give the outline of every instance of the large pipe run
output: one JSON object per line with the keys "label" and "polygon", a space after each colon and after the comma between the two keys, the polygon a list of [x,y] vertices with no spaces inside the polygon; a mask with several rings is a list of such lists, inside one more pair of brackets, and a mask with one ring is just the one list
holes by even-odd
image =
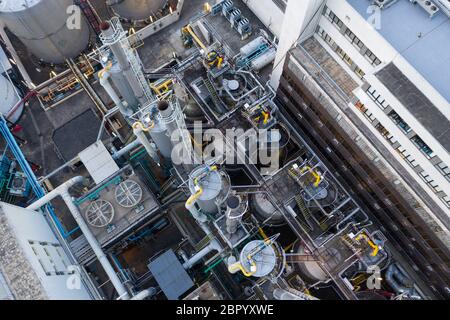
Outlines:
{"label": "large pipe run", "polygon": [[216,251],[220,252],[223,250],[221,245],[220,244],[217,240],[218,239],[212,239],[210,243],[208,245],[193,256],[187,261],[182,266],[186,269],[190,269],[200,261],[207,255],[211,252]]}
{"label": "large pipe run", "polygon": [[111,75],[110,72],[111,66],[112,68],[112,63],[109,63],[105,68],[98,73],[99,79],[100,79],[100,83],[105,90],[113,101],[115,105],[119,108],[120,112],[126,117],[128,117],[132,115],[132,111],[126,107],[117,94],[111,84],[109,80]]}
{"label": "large pipe run", "polygon": [[147,137],[145,133],[145,132],[150,130],[150,128],[144,128],[143,124],[139,122],[136,122],[133,126],[133,132],[135,135],[138,141],[143,145],[147,152],[155,162],[160,163],[160,160],[155,148],[150,142]]}
{"label": "large pipe run", "polygon": [[69,180],[27,207],[27,209],[36,211],[37,210],[48,203],[56,197],[61,196],[78,225],[101,265],[104,269],[114,287],[119,295],[119,299],[128,300],[130,297],[125,287],[119,278],[107,257],[103,251],[99,243],[84,220],[81,213],[78,208],[73,202],[72,198],[69,193],[69,188],[84,181],[83,177],[79,176]]}

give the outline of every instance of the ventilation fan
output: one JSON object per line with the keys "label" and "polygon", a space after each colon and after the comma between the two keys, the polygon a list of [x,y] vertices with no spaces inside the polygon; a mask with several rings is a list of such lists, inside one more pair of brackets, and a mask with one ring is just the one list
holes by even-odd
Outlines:
{"label": "ventilation fan", "polygon": [[143,192],[141,186],[136,182],[132,180],[126,180],[118,185],[115,192],[115,196],[117,203],[126,208],[130,208],[134,207],[138,205],[142,199]]}
{"label": "ventilation fan", "polygon": [[94,227],[98,227],[99,228],[104,227],[111,223],[114,217],[114,209],[111,203],[107,201],[101,199],[92,202],[88,207],[85,213],[86,219],[89,224]]}

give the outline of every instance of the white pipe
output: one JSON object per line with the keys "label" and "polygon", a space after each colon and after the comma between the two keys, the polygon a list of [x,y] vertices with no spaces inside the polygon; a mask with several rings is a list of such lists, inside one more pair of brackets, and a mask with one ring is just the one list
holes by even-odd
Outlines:
{"label": "white pipe", "polygon": [[125,106],[118,95],[117,94],[111,84],[109,80],[111,75],[109,71],[106,68],[99,72],[99,77],[100,83],[105,90],[113,101],[116,106],[119,107],[120,112],[125,116],[127,117],[132,115],[132,111]]}
{"label": "white pipe", "polygon": [[207,220],[207,216],[199,211],[195,205],[196,201],[192,201],[194,202],[188,204],[187,202],[185,205],[186,209],[191,213],[195,220],[199,222],[201,225],[205,223]]}
{"label": "white pipe", "polygon": [[121,149],[113,153],[112,156],[113,159],[117,159],[121,157],[129,152],[135,148],[143,144],[141,142],[139,139],[135,139],[135,140],[127,145]]}
{"label": "white pipe", "polygon": [[37,210],[55,198],[61,195],[61,193],[75,185],[83,182],[84,178],[80,176],[77,176],[67,181],[61,185],[52,190],[50,193],[48,193],[44,196],[27,207],[28,210],[32,210],[35,211]]}
{"label": "white pipe", "polygon": [[155,147],[151,144],[141,126],[133,126],[133,132],[137,138],[138,141],[143,145],[147,152],[155,162],[160,163],[158,153],[157,155]]}
{"label": "white pipe", "polygon": [[219,242],[215,239],[213,239],[208,245],[193,256],[187,261],[183,264],[184,269],[189,269],[191,268],[212,251],[216,251],[220,252],[223,250],[222,247]]}
{"label": "white pipe", "polygon": [[37,210],[58,196],[61,196],[77,223],[79,227],[100,263],[104,269],[114,287],[119,295],[120,299],[127,300],[130,298],[128,293],[125,287],[119,278],[107,257],[103,251],[99,243],[84,220],[80,211],[76,205],[73,202],[72,198],[69,193],[69,188],[78,183],[83,182],[84,178],[80,176],[78,176],[69,180],[27,207],[30,210]]}
{"label": "white pipe", "polygon": [[131,298],[130,300],[143,300],[149,297],[154,296],[157,292],[157,290],[153,287],[143,290]]}

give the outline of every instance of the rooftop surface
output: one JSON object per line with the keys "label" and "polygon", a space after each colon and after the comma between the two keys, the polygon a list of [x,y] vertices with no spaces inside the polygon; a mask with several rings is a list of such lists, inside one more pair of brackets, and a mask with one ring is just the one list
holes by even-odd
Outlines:
{"label": "rooftop surface", "polygon": [[450,123],[445,117],[431,102],[393,63],[390,63],[376,74],[377,77],[397,98],[419,121],[441,144],[444,148],[450,152]]}
{"label": "rooftop surface", "polygon": [[[442,11],[438,13],[432,18],[418,5],[414,5],[406,0],[399,0],[391,6],[381,11],[381,28],[378,32],[439,92],[450,103],[450,20]],[[367,9],[370,2],[359,0],[347,0],[350,5],[364,17],[368,17]]]}

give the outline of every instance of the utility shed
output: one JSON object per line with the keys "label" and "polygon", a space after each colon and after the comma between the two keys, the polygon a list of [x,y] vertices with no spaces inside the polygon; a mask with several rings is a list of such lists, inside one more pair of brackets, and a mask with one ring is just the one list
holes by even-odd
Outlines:
{"label": "utility shed", "polygon": [[168,250],[149,264],[148,267],[161,289],[169,300],[178,300],[180,296],[190,289],[194,284],[187,272],[185,270],[173,251],[174,250]]}
{"label": "utility shed", "polygon": [[94,180],[96,184],[99,184],[119,171],[119,168],[108,151],[104,145],[102,141],[98,141],[79,153],[79,157],[88,171],[91,176]]}

